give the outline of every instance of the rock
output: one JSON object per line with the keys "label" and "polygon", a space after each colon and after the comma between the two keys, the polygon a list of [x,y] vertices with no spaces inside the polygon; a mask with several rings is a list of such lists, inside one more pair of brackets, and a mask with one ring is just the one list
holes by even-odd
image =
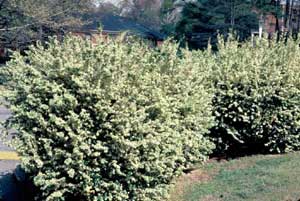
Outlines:
{"label": "rock", "polygon": [[14,175],[17,181],[20,182],[24,182],[22,183],[26,182],[26,174],[24,170],[22,169],[20,165],[18,165],[14,171]]}

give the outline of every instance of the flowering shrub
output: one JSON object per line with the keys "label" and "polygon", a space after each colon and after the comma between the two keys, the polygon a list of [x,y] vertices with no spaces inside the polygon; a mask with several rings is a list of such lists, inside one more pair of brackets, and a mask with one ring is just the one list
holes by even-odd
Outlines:
{"label": "flowering shrub", "polygon": [[212,125],[213,119],[211,113],[211,95],[203,85],[205,75],[192,61],[193,59],[188,51],[183,50],[180,57],[177,56],[178,47],[167,42],[158,49],[150,48],[143,43],[137,42],[128,44],[120,40],[100,39],[96,45],[79,38],[67,37],[62,43],[53,38],[45,47],[39,45],[30,48],[25,57],[15,53],[13,58],[1,72],[7,92],[6,97],[14,114],[8,123],[19,132],[17,139],[17,150],[22,158],[22,166],[33,177],[35,185],[41,190],[37,200],[97,200],[101,201],[146,200],[161,200],[166,198],[169,185],[172,179],[194,163],[204,161],[213,148],[213,144],[204,136]]}
{"label": "flowering shrub", "polygon": [[213,99],[214,113],[216,120],[216,125],[212,130],[213,137],[219,152],[235,153],[242,152],[243,147],[245,153],[266,153],[273,152],[278,153],[287,152],[300,149],[300,59],[300,49],[299,45],[300,41],[288,40],[286,45],[284,41],[277,42],[261,39],[254,48],[251,42],[241,44],[235,41],[221,42],[217,54],[211,55],[211,59],[209,65],[213,72],[211,78],[215,87],[215,94]]}

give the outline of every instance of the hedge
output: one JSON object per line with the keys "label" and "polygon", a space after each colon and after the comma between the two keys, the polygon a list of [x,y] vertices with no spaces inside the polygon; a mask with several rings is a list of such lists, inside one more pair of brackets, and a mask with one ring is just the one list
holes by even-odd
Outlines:
{"label": "hedge", "polygon": [[206,136],[213,123],[211,101],[212,95],[203,84],[206,76],[193,61],[190,52],[183,50],[178,58],[178,46],[166,41],[161,48],[152,48],[139,41],[128,43],[120,39],[99,38],[98,44],[93,44],[89,41],[74,37],[66,37],[63,42],[53,39],[45,46],[38,44],[27,52],[25,56],[15,53],[13,58],[1,72],[2,79],[8,92],[5,96],[14,115],[7,124],[17,130],[16,148],[22,159],[22,167],[32,176],[34,183],[40,190],[37,200],[97,200],[101,201],[136,200],[161,200],[166,199],[170,182],[185,169],[196,163],[205,161],[214,146]]}
{"label": "hedge", "polygon": [[251,41],[241,43],[229,37],[226,42],[220,39],[217,53],[208,48],[204,51],[190,51],[178,48],[177,44],[167,41],[159,48],[150,47],[145,43],[135,40],[100,38],[97,44],[75,37],[67,37],[62,43],[53,38],[46,46],[38,45],[31,48],[24,57],[17,52],[5,68],[1,69],[0,79],[4,84],[8,93],[4,94],[14,115],[7,123],[19,132],[16,140],[17,150],[22,158],[22,166],[32,177],[36,186],[40,189],[37,200],[97,200],[101,201],[120,200],[163,200],[167,198],[169,186],[174,178],[195,164],[205,161],[216,145],[215,153],[238,154],[267,153],[281,153],[300,150],[300,40],[274,41],[266,39],[259,39],[254,46]]}
{"label": "hedge", "polygon": [[235,40],[230,39],[227,42],[221,41],[218,48],[218,53],[211,55],[210,66],[213,72],[211,78],[212,83],[215,89],[215,94],[213,100],[213,110],[216,120],[216,124],[211,131],[216,144],[218,153],[237,154],[270,153],[281,153],[288,152],[300,149],[300,53],[299,40],[290,39],[287,41],[281,40],[278,42],[264,38],[256,42],[255,48],[252,42],[239,43]]}

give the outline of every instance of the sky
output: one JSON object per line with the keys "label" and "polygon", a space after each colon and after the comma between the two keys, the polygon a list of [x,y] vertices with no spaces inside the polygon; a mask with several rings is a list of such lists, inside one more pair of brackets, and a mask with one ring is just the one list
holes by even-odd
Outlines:
{"label": "sky", "polygon": [[108,2],[116,5],[120,3],[118,2],[121,2],[121,0],[103,0],[104,2]]}

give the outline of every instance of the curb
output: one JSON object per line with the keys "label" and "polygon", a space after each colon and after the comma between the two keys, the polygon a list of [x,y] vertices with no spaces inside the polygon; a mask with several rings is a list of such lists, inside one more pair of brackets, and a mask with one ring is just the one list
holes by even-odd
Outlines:
{"label": "curb", "polygon": [[0,160],[20,160],[20,158],[16,152],[10,151],[0,151]]}

